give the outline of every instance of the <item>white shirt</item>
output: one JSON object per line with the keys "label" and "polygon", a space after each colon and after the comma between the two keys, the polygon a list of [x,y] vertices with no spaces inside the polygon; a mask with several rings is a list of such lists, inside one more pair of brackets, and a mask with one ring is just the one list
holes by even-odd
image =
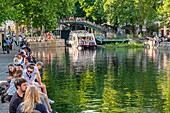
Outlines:
{"label": "white shirt", "polygon": [[7,94],[10,95],[14,95],[17,90],[14,84],[15,78],[12,78],[11,82],[10,80],[10,85],[7,91]]}
{"label": "white shirt", "polygon": [[18,40],[19,41],[20,41],[21,43],[22,39],[19,35]]}

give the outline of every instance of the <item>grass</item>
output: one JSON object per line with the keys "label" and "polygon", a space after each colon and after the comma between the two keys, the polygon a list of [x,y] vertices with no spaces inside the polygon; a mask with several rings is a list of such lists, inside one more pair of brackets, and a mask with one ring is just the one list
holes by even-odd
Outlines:
{"label": "grass", "polygon": [[123,47],[130,48],[143,48],[144,46],[144,44],[134,43],[111,43],[109,44],[104,44],[103,47],[105,48],[109,47],[120,48],[125,48]]}

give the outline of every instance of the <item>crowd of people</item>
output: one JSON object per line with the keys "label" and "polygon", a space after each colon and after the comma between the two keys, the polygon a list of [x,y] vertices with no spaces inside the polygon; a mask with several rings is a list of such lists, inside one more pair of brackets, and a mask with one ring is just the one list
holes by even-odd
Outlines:
{"label": "crowd of people", "polygon": [[23,46],[24,44],[27,45],[27,43],[28,43],[26,38],[23,36],[21,35],[20,34],[16,40],[15,35],[11,35],[7,37],[3,37],[2,40],[2,46],[3,54],[7,54],[5,53],[9,54],[11,52],[9,51],[13,49],[13,47],[18,47],[19,48]]}
{"label": "crowd of people", "polygon": [[0,84],[1,88],[3,86],[7,87],[3,90],[2,89],[1,98],[1,102],[3,103],[7,101],[9,101],[9,113],[34,113],[32,112],[41,113],[56,113],[56,111],[52,110],[51,105],[49,105],[54,103],[54,101],[49,99],[48,96],[46,86],[42,81],[42,76],[40,71],[43,67],[44,66],[43,62],[39,61],[37,62],[30,47],[29,43],[24,39],[22,39],[21,43],[17,43],[17,45],[15,45],[19,47],[19,53],[16,54],[13,60],[13,63],[8,65],[8,74],[7,81]]}

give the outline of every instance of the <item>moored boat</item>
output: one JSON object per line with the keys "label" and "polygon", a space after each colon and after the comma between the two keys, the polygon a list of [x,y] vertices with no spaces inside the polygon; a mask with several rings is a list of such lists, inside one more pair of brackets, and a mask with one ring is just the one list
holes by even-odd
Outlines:
{"label": "moored boat", "polygon": [[67,46],[68,45],[72,47],[75,47],[79,49],[89,48],[93,48],[93,49],[97,47],[97,46],[94,34],[92,33],[90,33],[86,31],[82,30],[77,30],[79,31],[74,31],[70,32],[69,39],[67,42]]}

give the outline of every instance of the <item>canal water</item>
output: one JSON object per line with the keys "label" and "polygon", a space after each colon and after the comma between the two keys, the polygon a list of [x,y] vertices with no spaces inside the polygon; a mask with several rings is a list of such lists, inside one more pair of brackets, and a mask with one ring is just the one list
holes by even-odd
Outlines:
{"label": "canal water", "polygon": [[133,49],[119,48],[115,49],[111,48],[106,49],[99,48],[96,50],[80,50],[69,48],[45,49],[33,49],[35,57],[39,60],[43,61],[45,66],[43,70],[43,81],[47,86],[49,97],[56,102],[52,104],[52,108],[60,113],[170,113],[170,51],[162,49],[163,50],[143,49],[144,48],[137,49]]}

